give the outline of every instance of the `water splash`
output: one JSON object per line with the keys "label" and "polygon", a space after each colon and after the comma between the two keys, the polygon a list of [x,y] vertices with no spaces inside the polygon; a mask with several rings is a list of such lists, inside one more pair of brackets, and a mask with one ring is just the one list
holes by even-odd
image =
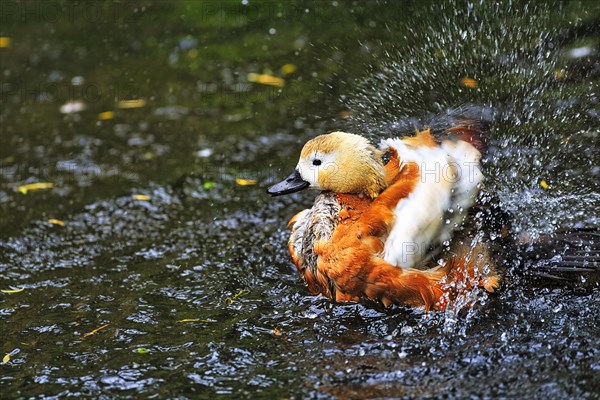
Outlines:
{"label": "water splash", "polygon": [[463,274],[462,279],[454,281],[445,285],[445,289],[457,294],[448,303],[444,313],[443,332],[447,334],[453,334],[457,333],[463,336],[467,335],[467,329],[471,324],[477,310],[476,306],[481,306],[485,304],[488,297],[487,292],[480,287],[480,283],[483,278],[489,275],[492,267],[487,264],[480,267],[474,258],[483,256],[477,251],[477,247],[481,245],[487,246],[484,240],[483,232],[479,231],[471,240],[468,252],[464,261],[465,265],[473,264],[473,274]]}
{"label": "water splash", "polygon": [[[355,93],[345,98],[351,116],[348,129],[360,132],[377,141],[382,137],[414,132],[414,127],[428,125],[441,130],[463,115],[488,122],[491,137],[488,153],[483,161],[486,175],[486,188],[499,196],[505,209],[513,214],[513,226],[517,232],[526,232],[533,235],[551,232],[559,227],[597,224],[596,210],[600,208],[598,173],[600,154],[594,150],[599,137],[599,131],[590,127],[598,125],[598,98],[593,86],[564,76],[575,75],[565,57],[568,51],[564,42],[565,32],[551,23],[550,5],[516,4],[511,2],[431,5],[428,12],[443,15],[427,27],[397,26],[398,34],[407,38],[406,43],[388,49],[384,63],[371,65],[371,74],[359,84]],[[560,18],[566,19],[566,11]]]}

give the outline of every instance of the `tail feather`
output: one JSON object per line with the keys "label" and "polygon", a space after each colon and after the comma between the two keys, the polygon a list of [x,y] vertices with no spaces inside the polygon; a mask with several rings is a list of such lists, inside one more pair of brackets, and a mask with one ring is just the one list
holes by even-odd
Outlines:
{"label": "tail feather", "polygon": [[449,267],[438,267],[423,271],[424,270],[410,269],[406,270],[392,265],[381,259],[377,260],[373,260],[373,264],[370,272],[364,281],[364,286],[360,288],[363,296],[373,300],[380,301],[387,307],[392,304],[398,304],[416,306],[424,306],[426,310],[437,309],[436,305],[444,294],[444,291],[440,283],[449,270]]}
{"label": "tail feather", "polygon": [[493,265],[488,266],[489,271],[482,271],[479,266],[468,257],[461,256],[457,256],[450,259],[446,264],[449,272],[439,284],[444,292],[444,296],[439,301],[435,307],[442,310],[447,307],[451,300],[455,299],[462,294],[472,291],[476,287],[480,287],[484,289],[488,292],[492,293],[500,286],[500,278]]}
{"label": "tail feather", "polygon": [[382,260],[375,265],[363,289],[363,295],[371,299],[381,301],[385,307],[393,303],[417,306],[423,305],[427,311],[432,310],[444,310],[452,300],[456,299],[461,294],[472,290],[476,287],[481,287],[489,292],[493,292],[499,287],[500,279],[499,275],[493,270],[487,273],[478,270],[477,266],[464,257],[456,257],[448,261],[445,265],[425,270],[410,269],[406,270],[393,266]]}

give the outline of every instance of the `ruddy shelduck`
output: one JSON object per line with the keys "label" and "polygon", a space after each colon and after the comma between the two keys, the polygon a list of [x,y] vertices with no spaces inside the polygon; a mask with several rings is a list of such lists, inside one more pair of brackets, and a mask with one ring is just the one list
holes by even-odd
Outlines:
{"label": "ruddy shelduck", "polygon": [[[452,243],[453,232],[460,227],[475,201],[483,180],[480,164],[480,137],[477,129],[464,125],[452,129],[444,140],[436,140],[428,129],[402,139],[385,139],[377,149],[364,137],[352,133],[334,132],[316,137],[305,144],[295,171],[283,181],[270,187],[267,192],[273,196],[291,193],[307,188],[319,190],[313,206],[295,215],[289,222],[292,230],[288,245],[292,259],[312,294],[321,294],[337,301],[356,301],[363,299],[379,301],[386,307],[392,304],[424,306],[426,310],[444,309],[455,296],[459,286],[463,289],[479,286],[492,293],[499,284],[499,278],[486,248],[478,244]],[[432,260],[433,249],[444,247],[440,261]]]}

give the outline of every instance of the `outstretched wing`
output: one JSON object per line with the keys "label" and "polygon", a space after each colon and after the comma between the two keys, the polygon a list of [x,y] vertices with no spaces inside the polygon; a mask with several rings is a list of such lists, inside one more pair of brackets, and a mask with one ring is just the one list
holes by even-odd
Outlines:
{"label": "outstretched wing", "polygon": [[419,179],[412,192],[404,199],[398,202],[394,210],[395,219],[384,246],[384,259],[391,264],[405,268],[419,268],[430,250],[450,239],[452,231],[461,225],[470,208],[475,201],[483,176],[479,168],[480,152],[471,144],[463,140],[444,140],[441,144],[436,143],[428,130],[418,133],[416,137],[384,140],[381,145],[382,149],[393,149],[397,152],[399,164],[414,163],[419,167]]}

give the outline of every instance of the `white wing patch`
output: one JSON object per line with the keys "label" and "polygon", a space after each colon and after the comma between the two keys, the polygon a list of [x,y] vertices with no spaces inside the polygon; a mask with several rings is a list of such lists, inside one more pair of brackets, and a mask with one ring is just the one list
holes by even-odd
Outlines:
{"label": "white wing patch", "polygon": [[392,147],[397,150],[401,163],[414,162],[419,166],[420,179],[412,193],[405,199],[401,200],[394,210],[395,220],[391,231],[384,245],[384,259],[391,264],[405,268],[417,268],[432,245],[437,245],[449,239],[453,229],[462,223],[469,208],[474,202],[483,178],[479,166],[480,152],[471,145],[463,141],[444,141],[439,147],[413,146],[407,145],[399,139],[388,139],[381,142],[381,148]]}

